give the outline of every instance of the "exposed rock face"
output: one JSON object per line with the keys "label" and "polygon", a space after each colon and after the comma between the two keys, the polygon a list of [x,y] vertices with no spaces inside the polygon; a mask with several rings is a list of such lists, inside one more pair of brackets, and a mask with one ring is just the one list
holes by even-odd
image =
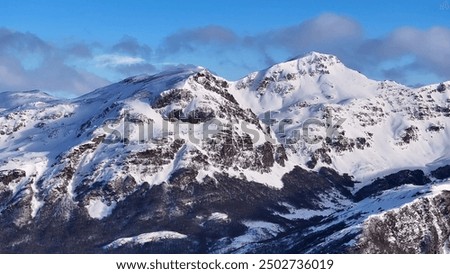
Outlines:
{"label": "exposed rock face", "polygon": [[[256,220],[270,222],[286,228],[291,227],[295,222],[281,217],[273,212],[288,212],[286,205],[308,209],[321,210],[324,202],[328,203],[337,198],[344,198],[348,193],[339,191],[337,185],[315,172],[311,172],[298,167],[283,177],[285,185],[280,191],[257,183],[230,177],[226,174],[216,174],[215,179],[207,178],[200,184],[196,181],[197,171],[192,169],[182,169],[173,174],[168,182],[152,187],[148,184],[140,185],[123,200],[117,203],[113,214],[101,220],[90,219],[81,207],[73,208],[69,219],[65,222],[49,222],[54,213],[51,207],[45,207],[40,212],[40,218],[34,220],[29,228],[25,231],[10,229],[12,234],[26,236],[26,240],[13,245],[3,237],[2,252],[126,252],[185,252],[216,252],[224,246],[216,246],[218,241],[231,241],[240,235],[245,234],[248,229],[241,221],[248,220]],[[103,250],[102,247],[118,238],[154,231],[164,229],[176,231],[189,236],[188,239],[164,241],[163,245],[154,243],[129,249],[125,247],[117,250]],[[119,184],[121,188],[109,189],[109,197],[116,192],[127,193],[127,186],[134,187],[133,179],[126,179]],[[212,219],[213,212],[221,212],[226,215],[226,219]],[[108,189],[103,188],[95,191],[102,195],[108,194]],[[82,236],[86,233],[89,235],[89,240]],[[346,180],[335,174],[336,179]],[[64,241],[64,247],[57,244]],[[48,239],[51,243],[44,244]],[[236,195],[243,192],[246,195]],[[227,251],[233,251],[235,247]]]}
{"label": "exposed rock face", "polygon": [[7,185],[11,183],[17,183],[21,178],[25,177],[26,174],[25,171],[18,169],[14,169],[12,170],[4,170],[0,171],[0,181],[3,185]]}

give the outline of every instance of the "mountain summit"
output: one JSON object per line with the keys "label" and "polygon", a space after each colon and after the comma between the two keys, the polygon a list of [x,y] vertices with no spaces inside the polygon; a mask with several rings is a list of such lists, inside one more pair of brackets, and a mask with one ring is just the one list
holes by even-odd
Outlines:
{"label": "mountain summit", "polygon": [[[448,248],[449,228],[450,152],[448,148],[450,121],[450,82],[413,89],[393,82],[372,80],[347,67],[334,56],[312,52],[303,57],[290,60],[250,74],[235,82],[228,81],[201,67],[166,71],[155,75],[134,76],[71,100],[58,99],[38,91],[0,93],[0,226],[0,251],[10,253],[135,252],[230,253],[307,252],[418,253],[446,252]],[[410,234],[411,223],[421,228]],[[405,222],[405,226],[391,225],[397,222]]]}
{"label": "mountain summit", "polygon": [[348,99],[366,98],[374,96],[377,90],[377,82],[369,79],[358,72],[348,68],[335,56],[312,52],[303,57],[290,60],[286,62],[274,65],[264,70],[252,73],[235,83],[235,88],[240,91],[236,96],[242,99],[240,103],[245,104],[256,111],[265,111],[272,109],[287,107],[300,101],[305,101],[317,103],[339,103]]}

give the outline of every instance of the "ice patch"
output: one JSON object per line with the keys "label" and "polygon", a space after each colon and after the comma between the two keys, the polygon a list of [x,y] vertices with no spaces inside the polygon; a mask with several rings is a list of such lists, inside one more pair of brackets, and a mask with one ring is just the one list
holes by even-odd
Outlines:
{"label": "ice patch", "polygon": [[443,250],[443,254],[450,254],[450,237],[444,244],[442,248]]}
{"label": "ice patch", "polygon": [[442,192],[446,191],[450,191],[450,180],[447,179],[441,183],[436,184],[432,186],[431,191],[431,196],[435,196],[442,193]]}
{"label": "ice patch", "polygon": [[157,232],[153,232],[141,234],[137,236],[124,238],[120,238],[105,246],[104,245],[104,249],[112,249],[120,247],[124,245],[132,245],[130,246],[138,245],[142,245],[149,242],[156,242],[161,240],[170,239],[183,239],[188,237],[183,234],[177,232],[169,231],[159,231]]}
{"label": "ice patch", "polygon": [[269,239],[273,237],[284,230],[277,224],[261,221],[244,221],[243,224],[248,227],[247,232],[243,235],[233,238],[231,243],[225,247],[218,250],[218,253],[228,253],[232,252],[241,253],[245,253],[248,245]]}
{"label": "ice patch", "polygon": [[316,210],[306,209],[295,209],[286,214],[276,214],[278,215],[285,218],[292,220],[300,220],[298,219],[306,220],[310,219],[316,216],[320,216],[322,217],[327,216],[335,212],[335,209]]}
{"label": "ice patch", "polygon": [[211,214],[208,218],[208,220],[226,220],[228,219],[228,215],[224,213],[219,212],[215,212]]}
{"label": "ice patch", "polygon": [[91,218],[99,219],[100,220],[110,215],[113,209],[115,208],[116,204],[117,203],[113,202],[109,206],[99,199],[95,200],[90,200],[89,205],[85,206]]}
{"label": "ice patch", "polygon": [[35,218],[39,210],[44,204],[44,202],[37,199],[35,195],[33,193],[31,204],[31,211],[32,209],[31,216],[33,218]]}

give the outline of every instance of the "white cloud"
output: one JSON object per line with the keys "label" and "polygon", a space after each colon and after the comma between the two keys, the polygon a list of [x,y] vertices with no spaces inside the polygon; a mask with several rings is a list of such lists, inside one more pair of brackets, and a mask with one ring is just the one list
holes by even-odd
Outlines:
{"label": "white cloud", "polygon": [[336,48],[353,41],[361,39],[363,31],[359,23],[350,18],[333,14],[327,13],[312,19],[304,21],[300,24],[279,29],[264,33],[256,37],[261,42],[273,46],[285,48],[295,54],[302,52],[327,48]]}
{"label": "white cloud", "polygon": [[142,58],[115,54],[105,54],[94,57],[94,61],[95,61],[97,66],[104,67],[108,67],[127,66],[134,65],[143,63],[146,61]]}
{"label": "white cloud", "polygon": [[79,68],[71,65],[68,59],[73,56],[83,56],[87,57],[91,54],[89,47],[66,50],[43,40],[31,33],[26,33],[15,31],[0,27],[0,91],[8,91],[39,89],[51,92],[57,92],[71,96],[84,93],[105,85],[109,83],[107,80],[83,68]]}

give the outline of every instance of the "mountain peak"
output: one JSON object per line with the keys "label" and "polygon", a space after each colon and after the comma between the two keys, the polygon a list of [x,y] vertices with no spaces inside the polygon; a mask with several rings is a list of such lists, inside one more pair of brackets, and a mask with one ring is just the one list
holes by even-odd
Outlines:
{"label": "mountain peak", "polygon": [[340,71],[348,69],[341,62],[336,56],[313,51],[304,55],[298,56],[290,59],[284,62],[278,63],[273,65],[265,70],[261,71],[262,73],[270,75],[275,74],[280,74],[280,72],[284,72],[290,74],[291,76],[295,75],[300,76],[308,75],[312,77],[315,76],[319,76],[325,74],[330,74],[332,70]]}
{"label": "mountain peak", "polygon": [[341,61],[335,56],[330,54],[326,54],[313,51],[303,55],[297,56],[288,60],[288,61],[276,65],[274,66],[279,66],[285,64],[291,65],[295,65],[300,68],[300,67],[307,68],[319,66],[322,67],[326,67],[341,63]]}
{"label": "mountain peak", "polygon": [[312,62],[325,61],[331,61],[340,62],[338,58],[334,55],[322,53],[314,51],[312,51],[303,55],[299,55],[295,57],[288,60],[288,62],[291,61],[299,60]]}

